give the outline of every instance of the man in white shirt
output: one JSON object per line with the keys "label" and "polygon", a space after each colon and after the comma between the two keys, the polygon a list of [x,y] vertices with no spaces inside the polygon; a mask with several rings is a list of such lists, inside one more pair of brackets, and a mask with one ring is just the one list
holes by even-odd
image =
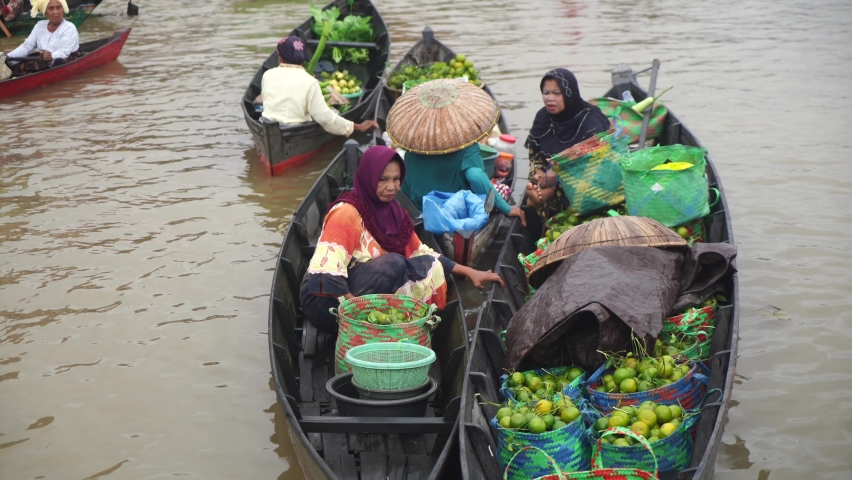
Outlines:
{"label": "man in white shirt", "polygon": [[263,100],[263,117],[288,126],[313,121],[317,121],[327,132],[338,135],[349,136],[355,130],[362,132],[379,127],[375,121],[369,120],[357,124],[342,117],[326,104],[317,79],[307,72],[301,65],[307,61],[305,45],[301,39],[295,36],[288,36],[279,41],[277,48],[279,66],[264,73],[261,84],[261,92]]}
{"label": "man in white shirt", "polygon": [[[70,22],[64,20],[64,14],[69,11],[65,0],[34,0],[33,17],[39,11],[43,12],[47,19],[37,23],[33,30],[23,44],[9,53],[7,63],[15,76],[31,73],[62,64],[69,60],[78,57],[79,37],[75,26]],[[12,59],[25,57],[35,48],[39,49],[40,59],[17,62]]]}

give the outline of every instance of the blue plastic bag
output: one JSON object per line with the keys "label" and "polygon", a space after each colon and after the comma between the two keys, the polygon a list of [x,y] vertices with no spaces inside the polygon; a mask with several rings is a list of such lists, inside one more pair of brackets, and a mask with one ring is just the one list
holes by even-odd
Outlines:
{"label": "blue plastic bag", "polygon": [[464,190],[454,193],[449,193],[434,191],[429,192],[423,199],[423,210],[424,228],[431,233],[436,234],[467,230],[472,231],[482,227],[488,222],[488,215],[485,210],[484,196],[477,195],[468,190]]}

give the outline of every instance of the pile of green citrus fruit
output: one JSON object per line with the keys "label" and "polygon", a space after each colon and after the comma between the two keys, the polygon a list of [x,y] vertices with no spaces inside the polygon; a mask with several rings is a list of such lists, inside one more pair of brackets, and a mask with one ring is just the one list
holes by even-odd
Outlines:
{"label": "pile of green citrus fruit", "polygon": [[353,94],[361,92],[361,81],[349,74],[347,70],[342,71],[335,71],[330,74],[324,71],[320,74],[323,80],[319,83],[322,90],[326,90],[327,87],[333,89],[339,93],[344,94]]}
{"label": "pile of green citrus fruit", "polygon": [[558,375],[547,373],[542,376],[532,371],[523,373],[521,372],[515,372],[510,375],[503,386],[509,388],[514,394],[515,400],[522,403],[531,402],[536,402],[543,399],[549,399],[555,394],[562,392],[570,383],[584,374],[582,369],[575,367],[566,370]]}
{"label": "pile of green citrus fruit", "polygon": [[378,310],[368,311],[366,320],[368,323],[380,325],[395,325],[409,322],[412,320],[406,316],[404,312],[392,308],[385,312]]}
{"label": "pile of green citrus fruit", "polygon": [[410,65],[405,67],[394,73],[387,84],[392,88],[401,90],[405,82],[412,80],[423,80],[423,81],[446,78],[459,78],[467,75],[468,82],[477,86],[481,86],[482,82],[479,78],[479,71],[475,69],[472,62],[463,55],[459,54],[453,59],[447,62],[437,62],[433,64],[425,66]]}
{"label": "pile of green citrus fruit", "polygon": [[[617,408],[608,416],[601,417],[594,422],[594,429],[598,432],[602,432],[608,428],[619,427],[629,428],[635,434],[643,437],[651,443],[658,441],[673,434],[677,429],[684,417],[683,409],[677,405],[656,404],[651,401],[645,401],[637,407],[629,406]],[[602,436],[602,442],[620,446],[632,446],[636,441],[627,435]]]}
{"label": "pile of green citrus fruit", "polygon": [[562,394],[556,394],[552,400],[542,399],[535,402],[512,404],[502,404],[495,417],[501,428],[535,434],[539,434],[564,428],[581,417],[580,411],[570,397]]}
{"label": "pile of green citrus fruit", "polygon": [[687,364],[676,365],[674,358],[668,354],[658,357],[647,357],[641,360],[633,356],[617,361],[615,370],[611,373],[604,375],[595,390],[600,392],[625,394],[645,391],[660,387],[677,381],[687,375],[691,367]]}

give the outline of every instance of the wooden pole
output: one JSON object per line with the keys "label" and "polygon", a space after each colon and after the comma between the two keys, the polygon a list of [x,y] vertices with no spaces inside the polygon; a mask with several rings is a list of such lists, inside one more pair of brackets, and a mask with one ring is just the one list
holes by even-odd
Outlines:
{"label": "wooden pole", "polygon": [[0,28],[6,36],[8,38],[12,36],[12,35],[5,25],[3,23],[1,19],[0,22]]}
{"label": "wooden pole", "polygon": [[[638,148],[640,150],[644,148],[651,114],[654,109],[653,103],[645,112],[642,125]],[[655,93],[657,74],[659,69],[660,63],[659,59],[654,59],[652,65],[650,83],[648,93],[648,97],[653,97]]]}

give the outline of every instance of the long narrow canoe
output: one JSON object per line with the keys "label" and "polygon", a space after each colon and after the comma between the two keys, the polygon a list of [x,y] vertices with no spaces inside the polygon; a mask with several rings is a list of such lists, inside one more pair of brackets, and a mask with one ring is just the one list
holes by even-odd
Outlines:
{"label": "long narrow canoe", "polygon": [[[79,28],[82,23],[91,15],[93,11],[103,0],[68,0],[69,13],[64,14],[65,20],[69,21]],[[45,16],[40,15],[33,18],[30,13],[30,7],[26,6],[24,10],[19,16],[5,24],[12,35],[25,36],[29,34],[38,21],[45,20]]]}
{"label": "long narrow canoe", "polygon": [[[260,155],[260,159],[271,175],[278,175],[287,168],[303,163],[319,153],[333,146],[336,141],[342,141],[343,137],[328,133],[316,121],[292,126],[284,126],[264,118],[255,109],[253,102],[260,94],[262,77],[267,70],[278,66],[277,52],[273,52],[256,73],[244,93],[241,104],[245,119]],[[362,82],[364,93],[357,104],[341,116],[357,123],[373,117],[376,103],[381,93],[381,77],[389,57],[391,41],[387,26],[375,6],[368,0],[356,0],[350,11],[349,0],[336,0],[323,8],[339,7],[342,18],[351,14],[370,17],[375,39],[375,48],[370,48],[370,60],[364,64],[341,63],[337,68],[347,70]],[[310,18],[288,34],[305,39],[311,48],[316,48],[317,37],[311,28],[314,19]],[[326,48],[331,48],[330,42]]]}
{"label": "long narrow canoe", "polygon": [[[500,339],[500,333],[506,329],[512,317],[524,304],[527,285],[523,269],[518,260],[518,253],[528,254],[533,251],[535,239],[514,218],[502,246],[495,270],[505,279],[506,285],[503,289],[496,283],[490,292],[487,303],[480,313],[470,347],[471,353],[461,406],[460,457],[464,479],[494,479],[503,476],[496,457],[497,451],[496,434],[487,422],[496,414],[496,409],[486,402],[497,403],[503,401],[498,392],[499,377],[502,373],[505,346]],[[738,339],[738,280],[735,273],[727,284],[725,293],[731,304],[720,307],[715,318],[716,324],[711,347],[710,371],[708,389],[718,389],[723,393],[710,399],[711,403],[705,404],[698,425],[693,454],[690,467],[680,472],[661,472],[661,478],[696,479],[708,479],[712,478],[733,387]],[[713,207],[707,222],[708,241],[734,243],[730,215],[721,182],[712,161],[708,155],[706,171],[711,188],[717,188],[721,193],[720,201]],[[664,145],[677,144],[701,147],[701,143],[673,112],[669,111],[660,142]],[[620,98],[623,91],[629,89],[636,100],[646,99],[647,94],[635,81],[631,69],[621,64],[613,73],[613,87],[604,96]]]}
{"label": "long narrow canoe", "polygon": [[[458,478],[458,414],[467,359],[467,330],[455,283],[449,278],[447,307],[438,314],[442,319],[432,334],[432,347],[438,357],[429,375],[440,383],[436,396],[431,399],[427,417],[346,417],[337,415],[335,402],[325,389],[326,381],[334,375],[335,338],[318,332],[303,315],[299,302],[299,287],[317,243],[328,206],[340,193],[349,188],[362,151],[354,140],[349,140],[320,176],[296,211],[283,239],[273,279],[269,310],[269,344],[273,378],[276,392],[296,454],[307,479],[435,479]],[[397,199],[415,217],[415,231],[424,243],[437,250],[438,246],[416,217],[419,212],[405,196],[400,194]]]}
{"label": "long narrow canoe", "polygon": [[[447,233],[439,236],[438,241],[444,255],[463,265],[472,265],[488,247],[496,234],[499,225],[503,217],[496,210],[491,216],[487,224],[480,229],[473,231],[461,231],[451,234]],[[456,53],[435,38],[433,29],[426,27],[421,38],[396,65],[388,77],[392,77],[397,71],[412,65],[427,65],[437,62],[448,61],[456,57]],[[397,92],[385,86],[380,112],[380,124],[384,127],[384,121],[387,113],[397,97]],[[502,112],[498,124],[501,133],[510,133],[509,127]],[[516,177],[517,165],[513,158],[512,176],[505,184],[512,189]],[[489,87],[485,84],[484,89],[491,97],[496,99]],[[418,205],[418,209],[422,209],[422,205]]]}
{"label": "long narrow canoe", "polygon": [[14,77],[0,82],[0,99],[9,97],[64,80],[109,63],[117,59],[126,40],[132,30],[129,28],[115,32],[111,37],[80,44],[79,50],[82,56],[57,67],[19,77]]}

